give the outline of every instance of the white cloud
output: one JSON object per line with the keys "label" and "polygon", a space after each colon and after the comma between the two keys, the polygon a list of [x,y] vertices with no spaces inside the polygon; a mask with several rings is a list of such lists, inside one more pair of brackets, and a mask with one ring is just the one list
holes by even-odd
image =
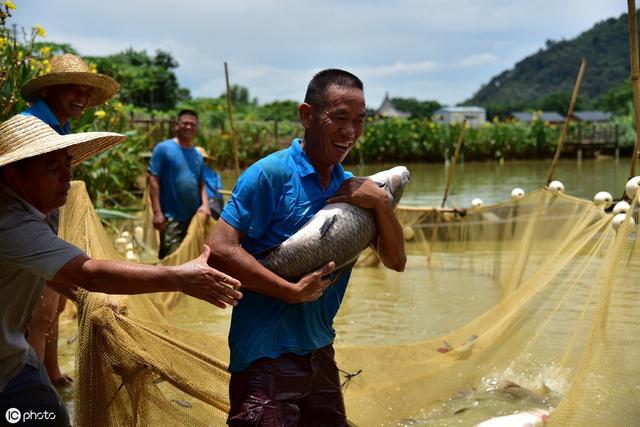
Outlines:
{"label": "white cloud", "polygon": [[109,2],[20,0],[13,21],[27,27],[38,21],[48,30],[50,40],[70,43],[84,55],[106,55],[132,47],[137,50],[145,49],[151,53],[158,49],[170,51],[180,64],[177,74],[181,84],[198,96],[216,96],[224,91],[224,61],[229,63],[232,82],[249,87],[252,96],[257,96],[262,102],[284,98],[301,99],[309,78],[318,70],[330,67],[346,68],[361,76],[367,87],[368,100],[378,102],[387,90],[395,96],[415,96],[420,99],[434,99],[450,104],[464,100],[492,77],[543,46],[546,39],[571,38],[588,29],[596,22],[623,13],[626,9],[624,2],[607,0],[535,0],[467,0],[460,2],[444,0],[327,0],[320,2],[309,0],[183,0],[179,2],[164,0],[113,0]]}

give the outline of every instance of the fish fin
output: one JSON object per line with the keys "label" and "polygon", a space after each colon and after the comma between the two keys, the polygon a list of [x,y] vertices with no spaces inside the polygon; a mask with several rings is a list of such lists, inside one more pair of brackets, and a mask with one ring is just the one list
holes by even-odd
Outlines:
{"label": "fish fin", "polygon": [[334,223],[337,216],[336,215],[332,215],[332,216],[325,218],[324,222],[320,228],[320,234],[322,238]]}

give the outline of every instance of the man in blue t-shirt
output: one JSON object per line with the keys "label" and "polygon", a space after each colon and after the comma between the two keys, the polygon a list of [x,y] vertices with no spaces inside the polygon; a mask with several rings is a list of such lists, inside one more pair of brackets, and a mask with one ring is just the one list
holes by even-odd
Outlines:
{"label": "man in blue t-shirt", "polygon": [[160,231],[160,244],[159,257],[163,258],[176,250],[186,235],[189,223],[196,212],[201,212],[207,216],[211,215],[208,203],[207,191],[203,184],[204,176],[204,159],[192,144],[193,140],[197,133],[198,123],[198,117],[196,112],[191,110],[181,110],[178,115],[176,137],[159,143],[154,147],[148,170],[150,178],[150,194],[154,216],[153,221],[153,227]]}
{"label": "man in blue t-shirt", "polygon": [[208,240],[213,249],[210,263],[240,279],[245,290],[243,299],[233,311],[229,340],[231,354],[230,409],[228,424],[232,426],[257,425],[265,426],[296,425],[347,426],[339,376],[332,346],[335,334],[332,324],[344,296],[351,272],[340,275],[334,284],[328,276],[336,265],[332,262],[292,283],[264,268],[253,255],[280,244],[299,229],[328,202],[347,202],[373,211],[379,232],[375,245],[383,263],[394,270],[403,271],[406,260],[402,231],[385,192],[369,179],[354,177],[340,165],[363,132],[365,105],[362,82],[354,75],[343,70],[329,69],[317,73],[309,84],[304,102],[299,107],[300,119],[305,131],[303,140],[295,139],[289,148],[272,154],[256,162],[241,175],[230,199]]}

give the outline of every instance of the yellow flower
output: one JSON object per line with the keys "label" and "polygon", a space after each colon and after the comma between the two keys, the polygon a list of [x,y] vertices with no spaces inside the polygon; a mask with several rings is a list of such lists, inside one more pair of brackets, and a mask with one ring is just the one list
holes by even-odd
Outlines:
{"label": "yellow flower", "polygon": [[40,50],[41,55],[45,57],[49,56],[51,51],[51,47],[45,46],[47,47],[42,47]]}
{"label": "yellow flower", "polygon": [[123,107],[123,106],[122,102],[119,101],[115,103],[114,106],[115,111],[122,111]]}
{"label": "yellow flower", "polygon": [[41,25],[37,24],[35,24],[33,28],[37,36],[44,37],[42,38],[46,37],[46,31]]}
{"label": "yellow flower", "polygon": [[5,37],[0,37],[0,48],[4,47],[5,43],[6,45],[7,39]]}
{"label": "yellow flower", "polygon": [[97,73],[97,68],[96,64],[92,63],[89,63],[89,66],[90,72],[95,73]]}
{"label": "yellow flower", "polygon": [[15,4],[10,0],[8,0],[4,2],[6,8],[8,9],[15,10],[16,8]]}
{"label": "yellow flower", "polygon": [[103,110],[99,110],[94,113],[94,114],[97,119],[104,119],[106,117],[107,113]]}

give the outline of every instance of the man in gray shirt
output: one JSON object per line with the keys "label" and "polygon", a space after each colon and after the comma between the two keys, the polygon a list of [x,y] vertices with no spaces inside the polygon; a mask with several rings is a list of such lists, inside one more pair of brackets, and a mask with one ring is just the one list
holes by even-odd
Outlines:
{"label": "man in gray shirt", "polygon": [[174,267],[148,266],[117,261],[92,259],[76,247],[58,238],[56,212],[66,201],[72,175],[71,167],[125,140],[125,135],[103,132],[82,133],[61,136],[39,119],[18,114],[0,125],[0,416],[14,417],[17,411],[46,411],[49,420],[58,425],[69,425],[69,420],[65,408],[51,383],[41,362],[26,340],[25,334],[29,320],[45,284],[74,300],[75,292],[81,287],[88,290],[113,294],[135,294],[151,292],[180,291],[223,308],[228,304],[235,306],[242,295],[239,291],[240,282],[206,265],[210,250],[206,245],[201,256],[185,264]]}

